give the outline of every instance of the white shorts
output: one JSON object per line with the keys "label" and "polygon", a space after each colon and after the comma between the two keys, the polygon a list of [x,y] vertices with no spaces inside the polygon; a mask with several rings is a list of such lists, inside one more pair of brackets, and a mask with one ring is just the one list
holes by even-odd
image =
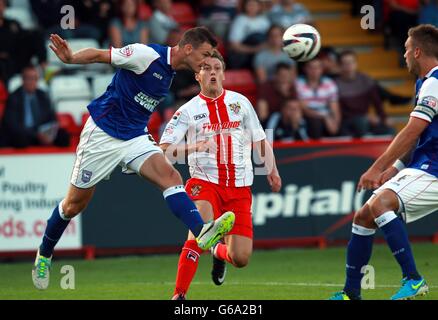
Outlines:
{"label": "white shorts", "polygon": [[402,170],[395,176],[373,192],[376,195],[386,189],[390,189],[396,193],[399,199],[400,206],[398,214],[401,214],[406,223],[409,223],[417,220],[437,210],[438,210],[438,178],[418,169],[407,168]]}
{"label": "white shorts", "polygon": [[125,141],[110,136],[97,126],[90,116],[81,133],[80,141],[76,153],[76,159],[73,170],[71,180],[71,184],[79,188],[89,188],[95,185],[103,179],[108,179],[113,170],[120,164],[123,173],[138,173],[142,164],[152,155],[158,153],[162,153],[162,151],[150,135],[144,135]]}

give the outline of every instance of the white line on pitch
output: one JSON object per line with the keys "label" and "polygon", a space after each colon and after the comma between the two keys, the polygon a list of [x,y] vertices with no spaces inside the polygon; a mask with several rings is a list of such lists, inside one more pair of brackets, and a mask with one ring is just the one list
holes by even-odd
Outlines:
{"label": "white line on pitch", "polygon": [[[342,287],[345,285],[343,284],[319,283],[289,282],[248,282],[242,281],[238,282],[234,281],[230,281],[228,282],[224,282],[228,285],[249,285],[272,286],[298,286],[307,287],[305,286],[312,287]],[[382,288],[399,288],[401,285],[387,285],[389,284],[380,285],[376,284],[375,287]],[[208,285],[213,282],[201,281],[195,281],[191,284],[200,285]],[[144,283],[137,283],[135,284],[151,285],[155,285],[159,283],[153,282],[146,282]],[[174,285],[174,282],[160,282],[160,284],[169,285]],[[432,285],[427,285],[431,288],[438,288],[438,286]]]}

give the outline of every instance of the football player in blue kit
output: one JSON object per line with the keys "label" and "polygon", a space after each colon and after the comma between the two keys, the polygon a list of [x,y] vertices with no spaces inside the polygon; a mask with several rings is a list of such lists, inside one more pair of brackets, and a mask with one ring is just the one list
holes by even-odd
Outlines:
{"label": "football player in blue kit", "polygon": [[148,120],[154,110],[168,93],[175,71],[179,69],[188,69],[198,73],[205,59],[211,55],[217,43],[214,37],[206,28],[198,27],[187,30],[176,47],[169,47],[156,44],[132,44],[122,48],[112,48],[108,50],[88,48],[73,53],[68,42],[57,35],[52,33],[50,47],[61,61],[68,64],[108,63],[118,69],[104,94],[90,103],[88,107],[90,116],[82,131],[68,191],[65,197],[54,210],[47,222],[47,226],[32,270],[32,277],[35,288],[46,289],[49,283],[52,256],[54,248],[72,218],[84,211],[92,197],[97,183],[111,174],[115,167],[121,166],[124,173],[136,173],[156,186],[161,190],[170,210],[195,234],[198,245],[205,250],[211,247],[232,228],[234,221],[234,213],[227,212],[216,220],[204,223],[196,207],[186,194],[181,176],[165,158],[162,151],[147,131]]}
{"label": "football player in blue kit", "polygon": [[417,76],[415,107],[407,124],[394,139],[387,149],[362,176],[358,184],[358,189],[376,189],[365,205],[355,213],[352,229],[352,235],[347,249],[346,282],[343,291],[335,293],[330,299],[335,300],[345,300],[360,299],[362,268],[367,265],[371,257],[374,233],[378,227],[382,231],[392,253],[402,270],[401,288],[390,299],[395,300],[410,299],[427,293],[429,289],[425,280],[417,270],[404,222],[409,223],[417,220],[437,210],[438,206],[438,43],[438,28],[431,25],[420,25],[409,30],[404,55],[409,72]]}

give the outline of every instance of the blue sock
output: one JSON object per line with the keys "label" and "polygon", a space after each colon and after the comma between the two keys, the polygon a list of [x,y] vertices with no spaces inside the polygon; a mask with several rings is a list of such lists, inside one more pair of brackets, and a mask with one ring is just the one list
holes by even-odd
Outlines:
{"label": "blue sock", "polygon": [[175,216],[182,221],[191,232],[197,237],[203,228],[204,222],[201,217],[198,210],[192,200],[191,201],[184,189],[184,186],[180,185],[169,188],[163,192],[164,197],[170,209]]}
{"label": "blue sock", "polygon": [[57,206],[56,206],[51,216],[47,221],[47,224],[44,236],[43,237],[42,243],[40,246],[40,255],[47,257],[51,257],[53,253],[54,248],[61,237],[64,231],[71,220],[61,217],[60,209],[62,212],[62,202]]}
{"label": "blue sock", "polygon": [[350,298],[356,298],[360,296],[361,290],[361,282],[363,275],[361,272],[362,267],[368,264],[371,257],[374,235],[376,230],[367,228],[354,224],[353,225],[351,239],[350,239],[347,250],[346,280],[344,291]]}
{"label": "blue sock", "polygon": [[401,219],[397,217],[393,211],[389,211],[374,219],[376,223],[383,232],[386,240],[394,256],[402,269],[403,275],[410,279],[418,280],[421,279],[416,267],[408,237],[405,227]]}

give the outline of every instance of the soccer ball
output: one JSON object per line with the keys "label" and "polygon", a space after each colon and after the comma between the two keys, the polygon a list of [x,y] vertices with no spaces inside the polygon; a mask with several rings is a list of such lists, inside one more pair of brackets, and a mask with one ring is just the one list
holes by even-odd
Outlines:
{"label": "soccer ball", "polygon": [[310,60],[315,57],[318,53],[320,49],[321,45],[321,38],[319,33],[317,29],[312,26],[305,24],[295,24],[290,27],[284,32],[283,37],[283,51],[287,53],[290,58],[297,61],[302,62]]}

